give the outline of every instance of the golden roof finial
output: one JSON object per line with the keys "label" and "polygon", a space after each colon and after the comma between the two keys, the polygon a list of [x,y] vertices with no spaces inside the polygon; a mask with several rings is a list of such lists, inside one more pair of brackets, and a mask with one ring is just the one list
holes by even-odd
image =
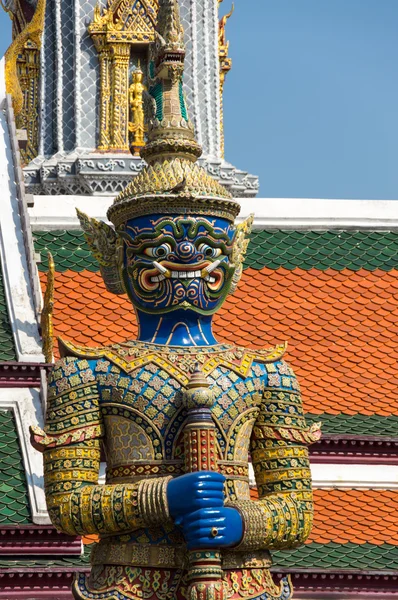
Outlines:
{"label": "golden roof finial", "polygon": [[226,39],[226,26],[227,22],[234,12],[234,3],[232,3],[232,6],[230,12],[225,15],[220,19],[219,24],[219,46],[220,50],[224,47],[228,52],[228,48],[229,44]]}
{"label": "golden roof finial", "polygon": [[47,282],[46,289],[43,300],[43,307],[40,320],[42,342],[43,346],[43,352],[46,362],[50,363],[54,361],[53,350],[53,321],[52,321],[54,302],[54,290],[55,270],[55,266],[52,254],[48,251],[48,263]]}
{"label": "golden roof finial", "polygon": [[[228,57],[229,43],[226,38],[226,25],[228,20],[232,15],[234,11],[234,3],[232,3],[232,7],[230,11],[219,20],[219,50],[220,72],[220,121],[221,143],[221,155],[223,159],[225,155],[224,126],[224,117],[223,96],[225,79],[232,66],[232,59]],[[223,0],[219,0],[220,4]]]}

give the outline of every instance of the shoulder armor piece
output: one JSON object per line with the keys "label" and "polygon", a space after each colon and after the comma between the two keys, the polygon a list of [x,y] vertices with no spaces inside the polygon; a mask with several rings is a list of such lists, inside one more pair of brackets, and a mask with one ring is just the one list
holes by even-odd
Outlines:
{"label": "shoulder armor piece", "polygon": [[76,344],[70,341],[64,340],[60,337],[58,337],[58,341],[61,357],[71,356],[86,359],[96,359],[105,358],[124,370],[128,370],[132,365],[130,356],[125,356],[129,353],[123,351],[123,349],[117,344],[110,346],[96,347],[92,347]]}
{"label": "shoulder armor piece", "polygon": [[269,349],[253,349],[224,345],[211,346],[204,351],[203,347],[182,348],[162,346],[137,341],[118,344],[102,347],[88,347],[79,345],[58,338],[61,355],[89,359],[105,358],[127,372],[151,362],[156,364],[177,378],[183,386],[187,385],[189,379],[187,367],[193,367],[199,359],[204,374],[208,375],[219,366],[225,366],[245,378],[248,374],[253,362],[264,363],[276,362],[282,358],[286,350],[287,344],[281,344]]}
{"label": "shoulder armor piece", "polygon": [[74,343],[68,340],[58,337],[57,339],[61,358],[69,357],[84,358],[89,358],[93,359],[102,357],[108,350],[109,352],[109,347],[89,347],[77,344]]}
{"label": "shoulder armor piece", "polygon": [[50,449],[67,446],[67,445],[76,443],[85,442],[98,439],[104,436],[103,426],[99,424],[90,427],[82,428],[56,436],[47,435],[44,430],[37,426],[30,426],[30,440],[33,447],[40,452]]}
{"label": "shoulder armor piece", "polygon": [[251,353],[253,356],[253,360],[260,363],[270,363],[278,361],[282,359],[287,350],[288,343],[284,342],[273,347],[265,349],[247,349],[246,351]]}

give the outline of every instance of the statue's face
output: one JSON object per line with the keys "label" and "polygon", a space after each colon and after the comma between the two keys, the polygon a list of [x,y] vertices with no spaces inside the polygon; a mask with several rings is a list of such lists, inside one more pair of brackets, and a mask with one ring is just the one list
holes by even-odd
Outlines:
{"label": "statue's face", "polygon": [[148,313],[164,313],[179,309],[190,309],[201,314],[212,314],[220,307],[230,290],[236,268],[231,261],[235,231],[234,226],[226,219],[197,216],[164,216],[152,216],[136,218],[129,221],[120,233],[123,240],[122,276],[127,293],[134,306]]}

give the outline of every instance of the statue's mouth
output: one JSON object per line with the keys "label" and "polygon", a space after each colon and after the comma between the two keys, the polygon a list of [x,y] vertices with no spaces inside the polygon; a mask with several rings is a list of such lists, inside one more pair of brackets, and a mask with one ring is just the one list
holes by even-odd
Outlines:
{"label": "statue's mouth", "polygon": [[217,269],[221,262],[219,259],[213,262],[205,261],[195,264],[182,264],[165,261],[159,262],[153,261],[153,268],[147,270],[142,274],[145,284],[150,287],[167,279],[178,280],[187,280],[202,279],[208,283],[217,287],[223,281],[224,273],[222,269]]}
{"label": "statue's mouth", "polygon": [[[187,272],[181,271],[171,271],[168,277],[172,279],[191,279],[202,278],[202,271],[191,271]],[[159,276],[155,276],[151,277],[151,282],[158,282],[163,280],[167,277],[161,273]],[[208,276],[208,280],[211,282],[215,282],[215,277]]]}

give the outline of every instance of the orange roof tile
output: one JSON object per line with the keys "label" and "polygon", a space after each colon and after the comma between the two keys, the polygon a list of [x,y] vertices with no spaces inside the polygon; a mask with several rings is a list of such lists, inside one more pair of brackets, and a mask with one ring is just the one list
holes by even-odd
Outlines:
{"label": "orange roof tile", "polygon": [[[339,544],[353,543],[358,544],[373,544],[377,545],[386,544],[398,545],[398,491],[377,490],[337,489],[329,490],[317,488],[314,492],[314,500],[315,510],[313,528],[307,543],[314,542],[324,544],[333,542]],[[253,489],[251,495],[253,499],[258,497],[257,490]]]}
{"label": "orange roof tile", "polygon": [[[398,414],[396,367],[398,360],[398,346],[396,342],[398,327],[398,271],[335,270],[269,269],[256,270],[248,267],[243,273],[242,281],[235,295],[230,297],[215,319],[215,333],[220,340],[247,346],[261,347],[287,340],[289,344],[288,360],[294,367],[301,384],[306,410],[311,413],[385,415]],[[106,291],[99,273],[67,271],[56,273],[55,284],[54,333],[82,344],[95,345],[118,342],[135,336],[137,332],[134,312],[126,297],[118,297]],[[40,273],[42,283],[45,288],[45,273]]]}

